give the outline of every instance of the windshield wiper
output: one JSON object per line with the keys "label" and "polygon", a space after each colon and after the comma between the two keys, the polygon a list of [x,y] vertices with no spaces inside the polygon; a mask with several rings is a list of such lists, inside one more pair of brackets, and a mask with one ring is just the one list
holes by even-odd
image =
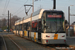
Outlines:
{"label": "windshield wiper", "polygon": [[60,31],[62,27],[61,27],[54,33],[56,34]]}

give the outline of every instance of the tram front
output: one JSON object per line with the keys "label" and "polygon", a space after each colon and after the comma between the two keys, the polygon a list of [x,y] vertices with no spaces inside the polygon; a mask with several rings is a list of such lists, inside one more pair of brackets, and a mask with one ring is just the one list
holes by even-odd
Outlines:
{"label": "tram front", "polygon": [[42,43],[45,44],[66,44],[66,37],[65,28],[64,19],[65,21],[64,17],[64,13],[61,11],[49,10],[51,11],[44,11],[42,17],[42,35],[41,33],[42,37]]}

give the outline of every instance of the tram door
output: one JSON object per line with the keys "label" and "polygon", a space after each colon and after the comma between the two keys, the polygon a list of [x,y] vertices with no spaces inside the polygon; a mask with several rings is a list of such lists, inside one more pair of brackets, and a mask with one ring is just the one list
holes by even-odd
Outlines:
{"label": "tram door", "polygon": [[28,32],[28,39],[29,37],[29,30]]}
{"label": "tram door", "polygon": [[42,42],[41,41],[41,33],[38,32],[38,41]]}
{"label": "tram door", "polygon": [[39,21],[38,24],[38,41],[42,42],[41,41],[41,21]]}
{"label": "tram door", "polygon": [[27,27],[28,33],[28,39],[29,37],[30,32],[29,34],[30,31],[30,23],[28,23],[28,29]]}

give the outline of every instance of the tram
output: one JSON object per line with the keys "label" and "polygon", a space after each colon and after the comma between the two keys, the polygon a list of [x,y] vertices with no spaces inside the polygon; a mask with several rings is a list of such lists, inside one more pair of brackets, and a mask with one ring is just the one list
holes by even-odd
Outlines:
{"label": "tram", "polygon": [[36,42],[43,44],[66,44],[66,39],[65,26],[65,19],[63,11],[57,10],[47,10],[41,9],[37,11],[32,14],[30,15],[32,16],[28,16],[30,17],[23,19],[25,20],[20,20],[16,22],[15,23],[15,30],[12,32],[15,32],[13,33],[22,37],[28,38]]}

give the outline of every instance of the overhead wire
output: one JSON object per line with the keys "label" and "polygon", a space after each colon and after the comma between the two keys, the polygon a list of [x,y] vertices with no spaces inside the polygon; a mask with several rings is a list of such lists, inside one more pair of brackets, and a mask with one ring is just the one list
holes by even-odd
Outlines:
{"label": "overhead wire", "polygon": [[[25,5],[22,5],[17,11],[12,14],[18,13],[18,11]],[[26,2],[24,4],[28,1],[29,0],[26,0]]]}
{"label": "overhead wire", "polygon": [[16,14],[22,13],[20,12],[24,11],[24,9],[19,12]]}
{"label": "overhead wire", "polygon": [[2,15],[4,13],[7,2],[7,0],[6,0],[3,12]]}
{"label": "overhead wire", "polygon": [[[16,15],[22,12],[24,9],[19,12],[18,12],[24,5],[18,9],[14,14],[17,13]],[[31,7],[30,7],[28,11],[29,11]],[[27,2],[29,0],[25,1]],[[32,4],[31,2],[30,4]],[[30,0],[30,1],[31,1],[32,0]]]}
{"label": "overhead wire", "polygon": [[10,0],[9,0],[7,5],[6,8],[5,13],[9,4]]}
{"label": "overhead wire", "polygon": [[3,13],[4,15],[6,11],[9,4],[10,0],[8,0],[8,3],[7,0],[6,1]]}

